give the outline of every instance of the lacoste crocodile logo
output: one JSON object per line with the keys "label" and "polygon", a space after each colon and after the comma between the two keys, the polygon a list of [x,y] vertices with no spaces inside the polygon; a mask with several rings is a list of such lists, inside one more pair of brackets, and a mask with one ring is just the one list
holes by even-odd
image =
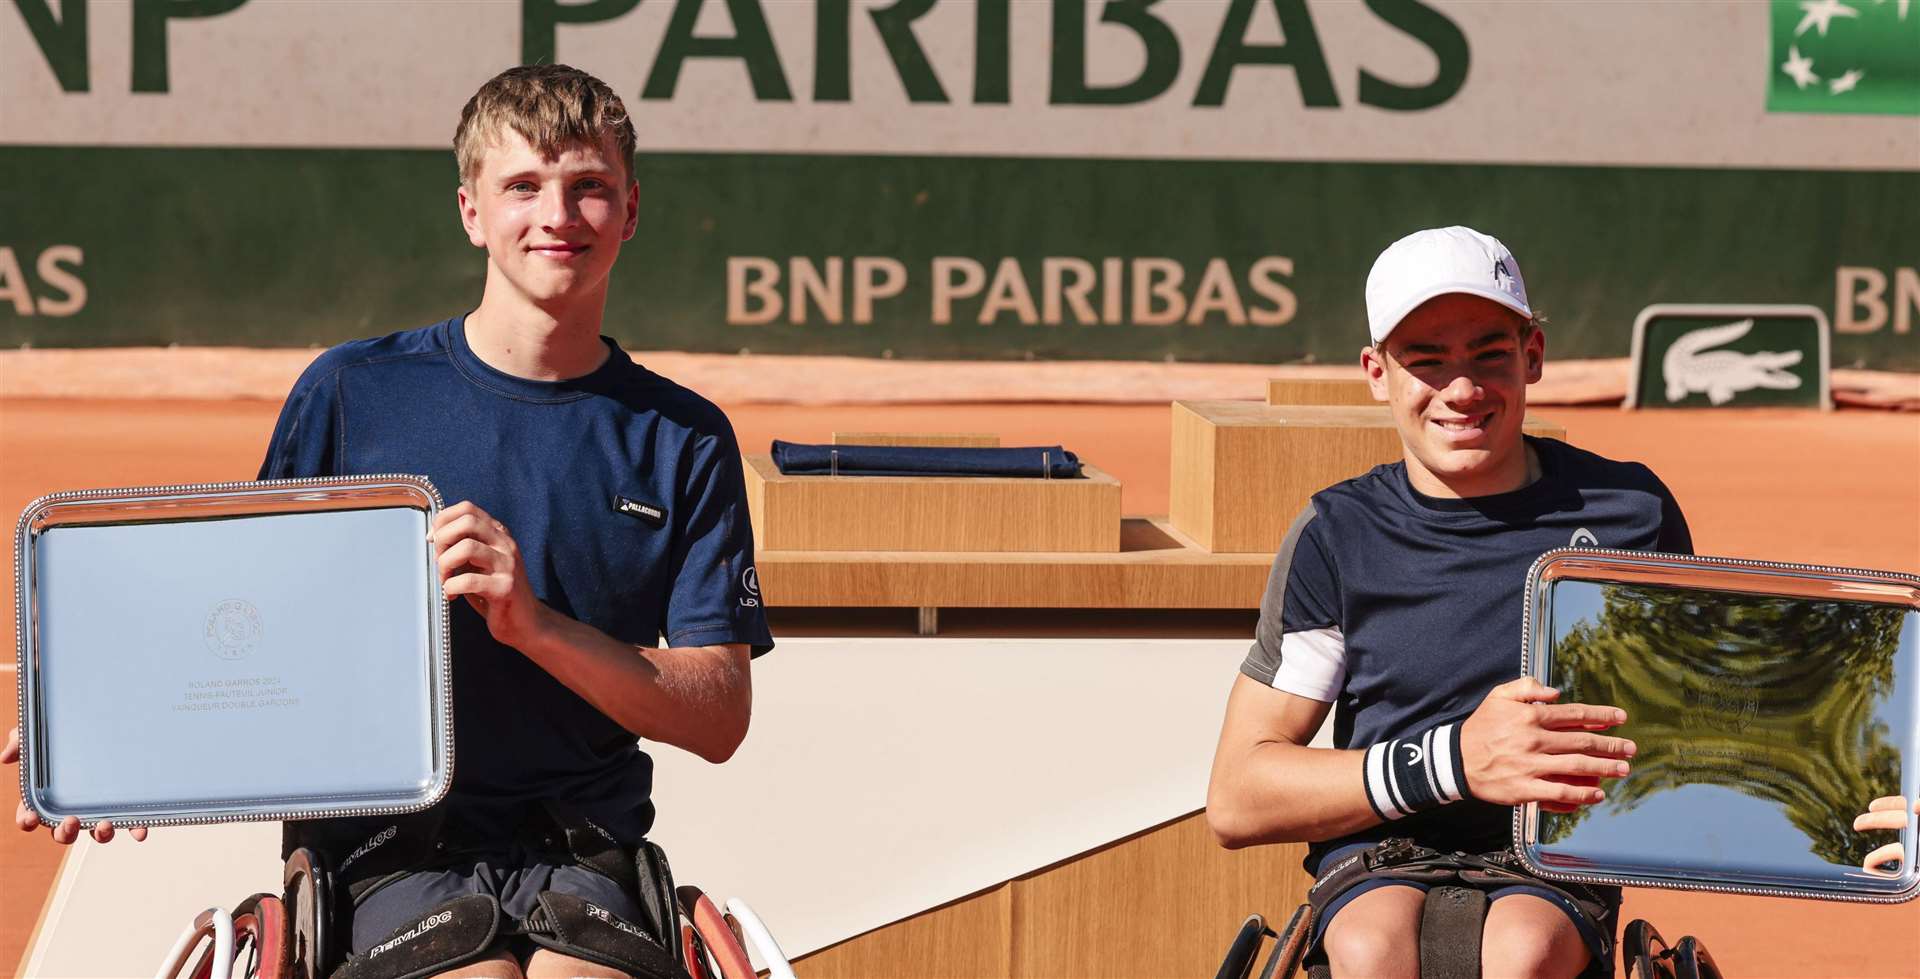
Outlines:
{"label": "lacoste crocodile logo", "polygon": [[1803,351],[1744,353],[1716,348],[1745,336],[1754,327],[1754,319],[1750,319],[1694,330],[1683,335],[1670,346],[1663,357],[1662,369],[1668,403],[1680,401],[1692,393],[1705,393],[1710,403],[1717,406],[1730,401],[1736,394],[1753,389],[1792,390],[1801,387],[1801,378],[1783,369],[1803,360]]}

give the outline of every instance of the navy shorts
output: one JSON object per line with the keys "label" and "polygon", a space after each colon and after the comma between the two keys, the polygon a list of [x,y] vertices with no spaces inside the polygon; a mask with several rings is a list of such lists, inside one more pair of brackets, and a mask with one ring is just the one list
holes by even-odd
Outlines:
{"label": "navy shorts", "polygon": [[[454,898],[472,894],[488,894],[496,898],[508,920],[521,920],[534,908],[539,893],[549,890],[588,900],[629,921],[644,922],[650,919],[634,898],[609,877],[560,855],[513,846],[494,851],[463,854],[444,867],[396,875],[365,893],[352,909],[348,938],[351,952],[364,955],[371,947],[416,923],[425,913]],[[503,946],[523,961],[537,947],[524,936],[513,936]]]}
{"label": "navy shorts", "polygon": [[[1517,895],[1530,895],[1549,901],[1567,915],[1586,945],[1595,963],[1604,963],[1611,967],[1611,955],[1614,943],[1610,935],[1604,935],[1594,927],[1570,900],[1548,887],[1525,884],[1516,884],[1488,891],[1489,903]],[[1311,944],[1317,947],[1334,918],[1344,907],[1363,894],[1385,887],[1410,887],[1425,893],[1430,889],[1427,884],[1410,881],[1376,878],[1354,886],[1328,905],[1317,919],[1311,937]],[[1376,845],[1372,843],[1358,843],[1341,847],[1329,853],[1321,862],[1321,867],[1331,867],[1346,857],[1362,852]],[[1606,923],[1610,926],[1618,911],[1617,903],[1609,912]]]}

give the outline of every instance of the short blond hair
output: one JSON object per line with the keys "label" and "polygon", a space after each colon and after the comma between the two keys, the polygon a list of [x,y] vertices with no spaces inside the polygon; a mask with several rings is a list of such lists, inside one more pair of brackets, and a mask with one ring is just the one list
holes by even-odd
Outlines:
{"label": "short blond hair", "polygon": [[508,69],[485,83],[465,105],[453,140],[461,182],[471,187],[481,168],[484,151],[510,129],[543,155],[555,157],[574,145],[600,146],[609,136],[616,146],[627,180],[632,180],[636,133],[621,99],[603,81],[580,69],[557,65],[527,65]]}

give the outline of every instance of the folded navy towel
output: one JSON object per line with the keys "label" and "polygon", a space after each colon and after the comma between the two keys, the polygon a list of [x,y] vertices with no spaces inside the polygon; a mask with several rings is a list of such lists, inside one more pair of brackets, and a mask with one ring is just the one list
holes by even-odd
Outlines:
{"label": "folded navy towel", "polygon": [[1075,455],[1061,447],[944,447],[798,444],[777,440],[772,443],[772,458],[783,475],[816,475],[834,472],[844,476],[888,476],[913,475],[1078,478],[1081,467]]}

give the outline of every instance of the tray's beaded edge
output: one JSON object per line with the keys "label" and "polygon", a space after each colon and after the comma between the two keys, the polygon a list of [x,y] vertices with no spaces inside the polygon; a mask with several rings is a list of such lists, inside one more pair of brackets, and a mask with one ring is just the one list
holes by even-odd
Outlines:
{"label": "tray's beaded edge", "polygon": [[[56,492],[35,498],[24,508],[16,526],[14,554],[16,642],[16,717],[20,723],[21,755],[18,764],[20,796],[43,822],[50,819],[31,790],[27,749],[26,712],[31,641],[26,618],[29,604],[25,560],[30,525],[38,513],[51,505],[162,493],[212,493],[315,488],[352,484],[373,486],[398,483],[424,492],[430,501],[429,520],[445,505],[438,488],[425,476],[387,473],[375,474],[91,489]],[[447,762],[444,773],[423,803],[394,806],[358,807],[315,813],[308,809],[289,809],[231,815],[174,816],[138,820],[141,826],[199,825],[237,821],[279,821],[314,818],[343,818],[405,814],[428,808],[440,801],[450,789],[454,762],[451,656],[442,656],[435,670],[439,674],[440,742],[438,748]],[[437,575],[433,579],[441,650],[450,650],[450,624],[446,600]],[[230,800],[234,804],[245,804],[247,800]],[[90,829],[97,822],[80,824]]]}

